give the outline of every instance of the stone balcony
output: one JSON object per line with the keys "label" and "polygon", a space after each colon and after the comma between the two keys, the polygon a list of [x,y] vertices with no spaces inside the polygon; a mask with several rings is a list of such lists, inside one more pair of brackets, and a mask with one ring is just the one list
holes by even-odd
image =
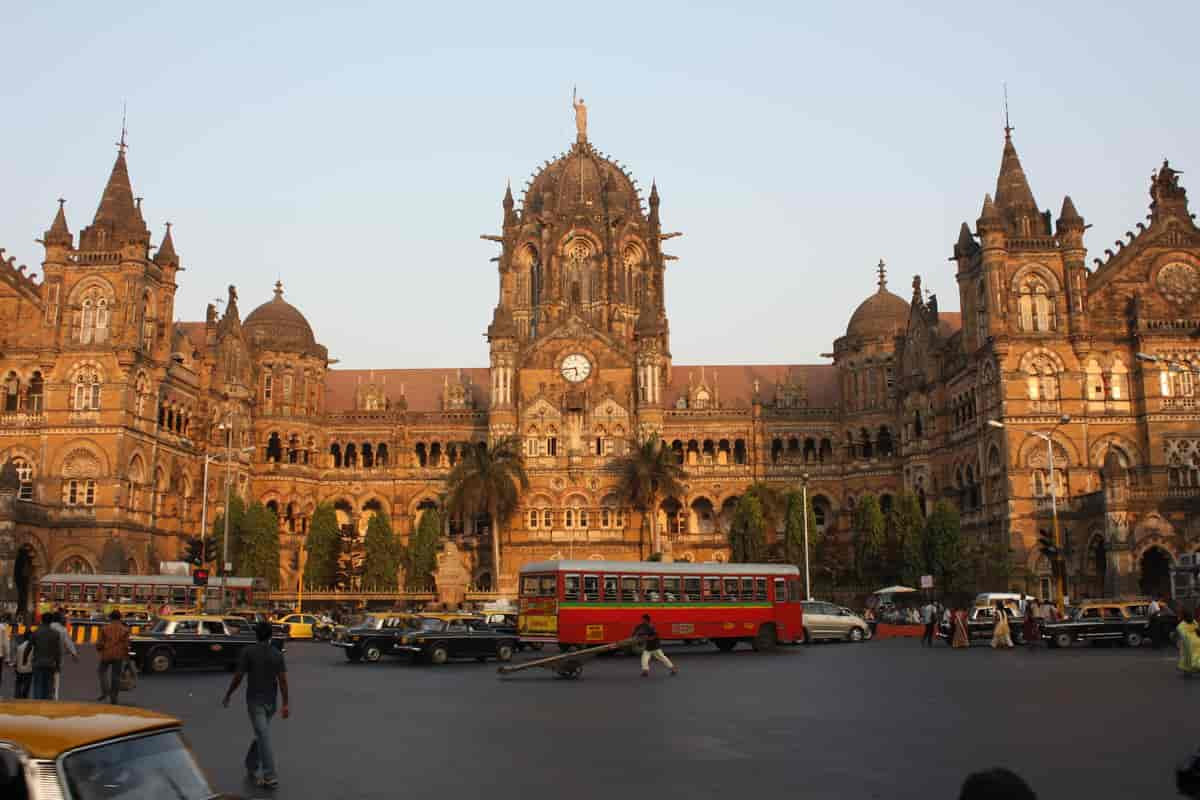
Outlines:
{"label": "stone balcony", "polygon": [[0,427],[13,428],[27,428],[40,427],[46,425],[46,416],[44,412],[7,412],[0,415]]}

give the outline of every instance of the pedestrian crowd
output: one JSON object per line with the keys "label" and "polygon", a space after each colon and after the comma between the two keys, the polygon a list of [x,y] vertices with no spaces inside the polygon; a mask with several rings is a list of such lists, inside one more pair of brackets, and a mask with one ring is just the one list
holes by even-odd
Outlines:
{"label": "pedestrian crowd", "polygon": [[[10,668],[13,673],[12,697],[16,699],[54,700],[60,699],[62,672],[68,657],[75,662],[79,662],[79,650],[66,625],[66,613],[62,609],[41,614],[38,626],[26,625],[23,633],[10,614],[0,615],[0,695],[5,694],[5,667]],[[131,688],[133,671],[128,661],[130,630],[121,620],[121,612],[114,610],[110,613],[108,623],[99,631],[96,643],[99,659],[98,675],[100,690],[99,700],[118,703],[121,688]]]}

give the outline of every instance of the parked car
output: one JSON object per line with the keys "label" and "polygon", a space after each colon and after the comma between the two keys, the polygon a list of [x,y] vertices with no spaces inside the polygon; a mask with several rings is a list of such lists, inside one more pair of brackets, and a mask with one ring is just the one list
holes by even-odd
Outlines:
{"label": "parked car", "polygon": [[480,618],[449,617],[445,618],[422,616],[416,628],[403,636],[398,648],[402,652],[407,652],[416,660],[422,660],[434,664],[443,664],[452,659],[461,658],[475,658],[481,662],[493,657],[502,662],[510,661],[518,645],[518,636],[495,630]]}
{"label": "parked car", "polygon": [[272,625],[273,632],[272,634],[273,638],[288,638],[290,633],[288,626],[273,620],[270,615],[263,611],[255,609],[232,609],[227,616],[236,616],[245,620],[250,624],[252,628],[259,622],[266,621]]}
{"label": "parked car", "polygon": [[[990,605],[974,607],[968,611],[967,626],[969,640],[983,639],[990,640],[994,631],[996,620],[996,608]],[[1023,622],[1016,612],[1015,605],[1005,605],[1005,611],[1008,617],[1010,633],[1014,644],[1023,644]],[[952,639],[952,626],[939,621],[938,636],[947,640],[948,644]]]}
{"label": "parked car", "polygon": [[1120,642],[1132,647],[1139,647],[1149,636],[1150,621],[1146,615],[1147,604],[1136,601],[1089,601],[1069,610],[1067,619],[1059,622],[1043,623],[1042,628],[1042,637],[1055,647],[1069,647],[1078,641],[1097,642],[1107,641]]}
{"label": "parked car", "polygon": [[[179,667],[211,667],[218,666],[228,669],[235,668],[242,649],[256,642],[254,632],[234,623],[227,623],[223,617],[204,615],[175,615],[161,619],[149,630],[133,635],[130,640],[130,657],[142,672],[163,673]],[[272,643],[282,651],[284,647],[283,638],[273,638]]]}
{"label": "parked car", "polygon": [[405,636],[418,628],[419,618],[414,614],[406,612],[387,612],[368,615],[359,623],[339,632],[331,644],[342,649],[350,662],[366,661],[371,664],[378,661],[385,655],[411,655],[407,649],[400,649]]}
{"label": "parked car", "polygon": [[[482,619],[496,631],[517,636],[518,614],[509,612],[485,612]],[[518,652],[528,648],[534,650],[542,650],[544,645],[542,642],[522,642],[518,641]],[[691,644],[690,640],[685,640],[685,644]]]}
{"label": "parked car", "polygon": [[871,638],[871,631],[867,622],[849,609],[824,601],[807,600],[801,603],[803,612],[804,638],[806,643],[823,639],[860,642]]}
{"label": "parked car", "polygon": [[215,793],[182,735],[182,723],[173,717],[132,706],[20,700],[0,702],[0,798],[40,798],[217,797]]}
{"label": "parked car", "polygon": [[297,639],[313,639],[327,641],[333,637],[334,626],[324,622],[317,615],[300,613],[287,614],[274,622],[286,627],[290,638]]}

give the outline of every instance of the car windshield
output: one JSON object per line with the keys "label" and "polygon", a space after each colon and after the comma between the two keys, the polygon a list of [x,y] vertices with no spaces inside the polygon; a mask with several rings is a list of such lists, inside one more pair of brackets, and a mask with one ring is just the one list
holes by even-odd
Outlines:
{"label": "car windshield", "polygon": [[169,624],[170,624],[170,620],[159,620],[152,629],[152,632],[157,633],[165,633]]}
{"label": "car windshield", "polygon": [[427,632],[440,632],[444,629],[445,625],[444,621],[437,619],[428,618],[420,620],[419,630]]}
{"label": "car windshield", "polygon": [[362,627],[374,629],[379,629],[383,627],[384,623],[384,618],[371,615],[366,616],[358,627]]}
{"label": "car windshield", "polygon": [[83,800],[158,800],[165,797],[174,800],[197,800],[211,798],[216,795],[198,766],[191,752],[177,731],[171,731],[103,744],[72,753],[64,759],[63,768],[71,797]]}

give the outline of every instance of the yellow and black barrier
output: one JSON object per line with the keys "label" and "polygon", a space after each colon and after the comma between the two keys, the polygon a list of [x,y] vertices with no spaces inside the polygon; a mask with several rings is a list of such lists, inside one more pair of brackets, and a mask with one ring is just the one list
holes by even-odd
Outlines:
{"label": "yellow and black barrier", "polygon": [[[93,644],[97,641],[100,630],[108,621],[74,621],[66,624],[71,640],[77,644]],[[141,623],[136,623],[128,626],[132,634],[138,634],[145,625]],[[27,626],[22,624],[17,627],[17,636],[23,635],[27,629],[37,630],[37,626]]]}

